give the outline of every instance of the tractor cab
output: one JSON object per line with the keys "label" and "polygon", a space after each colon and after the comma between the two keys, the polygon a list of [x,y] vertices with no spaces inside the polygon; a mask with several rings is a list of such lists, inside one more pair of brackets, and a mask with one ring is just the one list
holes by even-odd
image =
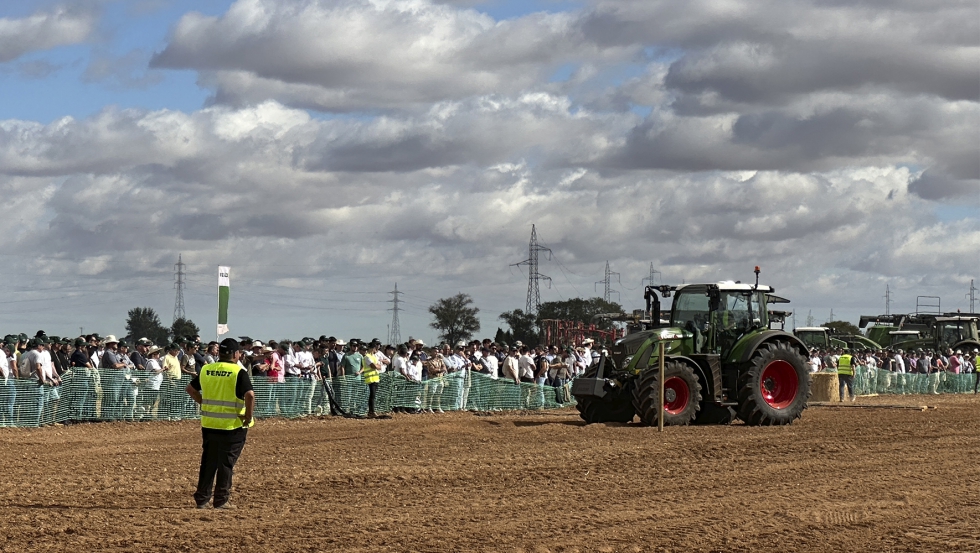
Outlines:
{"label": "tractor cab", "polygon": [[729,281],[712,284],[692,284],[677,287],[671,311],[670,326],[690,332],[693,339],[692,349],[693,353],[728,354],[740,337],[757,329],[768,329],[769,323],[767,305],[767,295],[773,291],[769,286],[755,286]]}
{"label": "tractor cab", "polygon": [[977,323],[977,319],[972,317],[958,316],[951,317],[937,317],[933,329],[935,341],[940,348],[951,348],[965,341],[975,342],[980,341],[978,337]]}

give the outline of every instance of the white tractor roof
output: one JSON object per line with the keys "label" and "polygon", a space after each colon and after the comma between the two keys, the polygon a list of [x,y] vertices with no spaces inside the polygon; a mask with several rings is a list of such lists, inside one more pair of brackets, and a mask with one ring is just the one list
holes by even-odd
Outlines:
{"label": "white tractor roof", "polygon": [[828,328],[826,327],[798,327],[794,330],[797,331],[802,331],[823,332],[828,330]]}
{"label": "white tractor roof", "polygon": [[[754,287],[752,284],[742,283],[737,283],[733,281],[721,281],[716,283],[719,290],[724,291],[752,291]],[[757,290],[761,292],[772,292],[773,290],[770,286],[764,285],[759,285]],[[685,284],[677,287],[678,292],[688,286],[698,286],[698,284]]]}

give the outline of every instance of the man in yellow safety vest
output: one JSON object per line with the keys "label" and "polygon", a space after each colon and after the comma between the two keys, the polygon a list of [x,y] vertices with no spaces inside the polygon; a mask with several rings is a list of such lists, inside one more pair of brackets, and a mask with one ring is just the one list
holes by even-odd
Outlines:
{"label": "man in yellow safety vest", "polygon": [[844,401],[846,387],[852,402],[856,399],[853,386],[854,364],[855,359],[846,348],[839,358],[837,364],[837,370],[839,382],[839,388],[840,402]]}
{"label": "man in yellow safety vest", "polygon": [[975,357],[974,361],[975,383],[975,388],[974,390],[975,396],[978,392],[978,387],[980,387],[980,349],[974,348],[973,353]]}
{"label": "man in yellow safety vest", "polygon": [[187,393],[201,406],[201,416],[203,447],[198,483],[194,498],[198,509],[208,509],[213,487],[213,506],[217,509],[235,509],[234,505],[229,502],[234,466],[244,447],[248,428],[254,425],[255,396],[248,373],[239,365],[240,347],[236,339],[228,338],[219,344],[219,361],[203,366],[198,374],[186,388]]}
{"label": "man in yellow safety vest", "polygon": [[374,339],[367,347],[367,352],[363,357],[361,370],[357,374],[361,376],[364,382],[369,387],[368,410],[367,418],[376,418],[375,405],[376,395],[380,379],[380,371],[382,365],[377,352],[380,342]]}

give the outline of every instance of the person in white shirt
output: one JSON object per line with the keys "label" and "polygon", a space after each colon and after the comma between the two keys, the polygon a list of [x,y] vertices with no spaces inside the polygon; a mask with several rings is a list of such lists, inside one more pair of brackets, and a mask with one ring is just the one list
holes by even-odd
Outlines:
{"label": "person in white shirt", "polygon": [[508,356],[504,360],[501,370],[502,377],[505,379],[512,380],[515,384],[519,384],[520,380],[519,376],[520,372],[518,359],[519,353],[516,347],[511,346]]}
{"label": "person in white shirt", "polygon": [[404,346],[400,346],[397,353],[391,361],[391,367],[393,372],[406,378],[406,379],[411,380],[409,372],[407,354],[408,356],[408,349]]}
{"label": "person in white shirt", "polygon": [[591,365],[593,357],[592,354],[592,347],[594,343],[594,340],[590,338],[585,338],[582,342],[583,355],[587,364],[586,369]]}
{"label": "person in white shirt", "polygon": [[312,402],[315,390],[316,381],[315,379],[316,361],[311,348],[311,340],[305,338],[304,341],[298,342],[296,344],[297,349],[295,353],[297,365],[299,367],[301,380],[298,385],[297,396],[297,406],[303,415],[312,413]]}
{"label": "person in white shirt", "polygon": [[497,357],[491,353],[489,349],[485,349],[481,358],[481,363],[490,379],[497,380],[499,377],[499,363]]}
{"label": "person in white shirt", "polygon": [[377,354],[380,365],[378,371],[380,373],[385,373],[391,365],[395,352],[395,348],[391,345],[387,345],[383,350],[379,347]]}
{"label": "person in white shirt", "polygon": [[893,358],[898,388],[900,393],[904,396],[906,393],[906,376],[905,378],[906,368],[903,356],[903,352],[900,348],[895,354]]}
{"label": "person in white shirt", "polygon": [[146,369],[148,376],[143,386],[143,389],[139,396],[140,404],[139,412],[141,418],[145,417],[150,414],[157,405],[166,369],[163,368],[160,359],[161,348],[157,346],[153,346],[148,349],[146,357],[147,359]]}
{"label": "person in white shirt", "polygon": [[409,351],[408,372],[410,381],[414,383],[415,394],[414,395],[415,413],[421,412],[422,408],[422,398],[425,387],[422,381],[423,371],[424,366],[420,353],[416,351]]}
{"label": "person in white shirt", "polygon": [[535,365],[534,360],[530,355],[526,346],[522,346],[519,351],[520,353],[518,357],[518,374],[520,382],[533,383],[534,379]]}
{"label": "person in white shirt", "polygon": [[282,359],[284,378],[282,393],[280,397],[280,408],[283,415],[288,416],[295,415],[298,405],[301,371],[299,364],[299,359],[296,353],[299,343],[293,344],[287,340],[283,340],[282,344],[284,351]]}
{"label": "person in white shirt", "polygon": [[14,406],[16,399],[16,394],[15,375],[13,372],[4,348],[0,346],[0,427],[14,426]]}
{"label": "person in white shirt", "polygon": [[50,353],[46,352],[46,340],[42,337],[34,340],[34,349],[27,353],[29,357],[26,365],[37,380],[39,385],[36,414],[36,422],[37,426],[52,424],[57,414],[57,409],[60,398],[59,387],[62,379],[57,375],[51,362]]}
{"label": "person in white shirt", "polygon": [[458,378],[459,380],[454,406],[454,409],[462,410],[466,408],[471,381],[470,371],[473,365],[466,354],[466,344],[462,341],[456,344],[455,353],[449,358],[449,362],[446,363],[447,367],[452,366],[455,368],[455,372],[450,372],[450,377]]}
{"label": "person in white shirt", "polygon": [[819,353],[814,349],[811,353],[809,361],[810,372],[813,373],[820,372],[822,363]]}
{"label": "person in white shirt", "polygon": [[502,406],[506,409],[518,409],[522,408],[521,402],[520,361],[520,349],[516,346],[512,346],[507,356],[504,360],[501,371],[504,380],[512,381],[514,385],[511,392],[502,392],[507,399]]}

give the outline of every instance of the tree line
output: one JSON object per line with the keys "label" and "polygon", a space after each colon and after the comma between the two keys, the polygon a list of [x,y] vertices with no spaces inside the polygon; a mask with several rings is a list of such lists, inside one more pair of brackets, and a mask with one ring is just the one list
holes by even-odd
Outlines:
{"label": "tree line", "polygon": [[[494,342],[512,344],[518,341],[530,346],[539,345],[543,321],[556,319],[590,324],[593,316],[602,313],[622,313],[622,308],[617,302],[607,302],[597,297],[588,299],[578,298],[542,303],[537,314],[527,313],[520,309],[503,312],[497,318],[506,325],[507,330],[497,327]],[[430,326],[440,332],[439,338],[451,344],[471,340],[481,327],[478,317],[479,311],[469,294],[459,293],[453,296],[437,300],[428,310],[434,316]],[[179,337],[191,337],[199,335],[200,329],[190,319],[179,318],[168,328],[163,325],[154,309],[147,307],[138,307],[129,310],[126,325],[128,336],[133,340],[146,337],[158,345],[164,345]],[[604,330],[611,328],[609,321],[597,321],[597,327]]]}
{"label": "tree line", "polygon": [[[548,302],[541,304],[537,314],[524,312],[521,308],[501,313],[497,318],[507,326],[507,330],[498,327],[494,338],[494,342],[512,344],[520,340],[524,345],[535,346],[539,343],[544,321],[556,319],[590,324],[594,315],[605,313],[622,313],[622,308],[617,302],[608,302],[599,297],[587,299],[577,298],[561,301]],[[475,333],[480,331],[480,323],[478,318],[479,308],[474,306],[472,298],[468,294],[461,293],[437,301],[428,308],[434,319],[429,325],[440,332],[439,338],[451,344],[472,339]],[[604,330],[611,329],[611,323],[606,320],[596,321],[597,327]]]}
{"label": "tree line", "polygon": [[157,345],[162,346],[166,345],[178,337],[193,337],[199,335],[200,331],[199,327],[188,318],[177,318],[169,328],[162,324],[154,309],[147,307],[139,307],[129,310],[126,325],[126,329],[131,342],[143,338],[147,338]]}

